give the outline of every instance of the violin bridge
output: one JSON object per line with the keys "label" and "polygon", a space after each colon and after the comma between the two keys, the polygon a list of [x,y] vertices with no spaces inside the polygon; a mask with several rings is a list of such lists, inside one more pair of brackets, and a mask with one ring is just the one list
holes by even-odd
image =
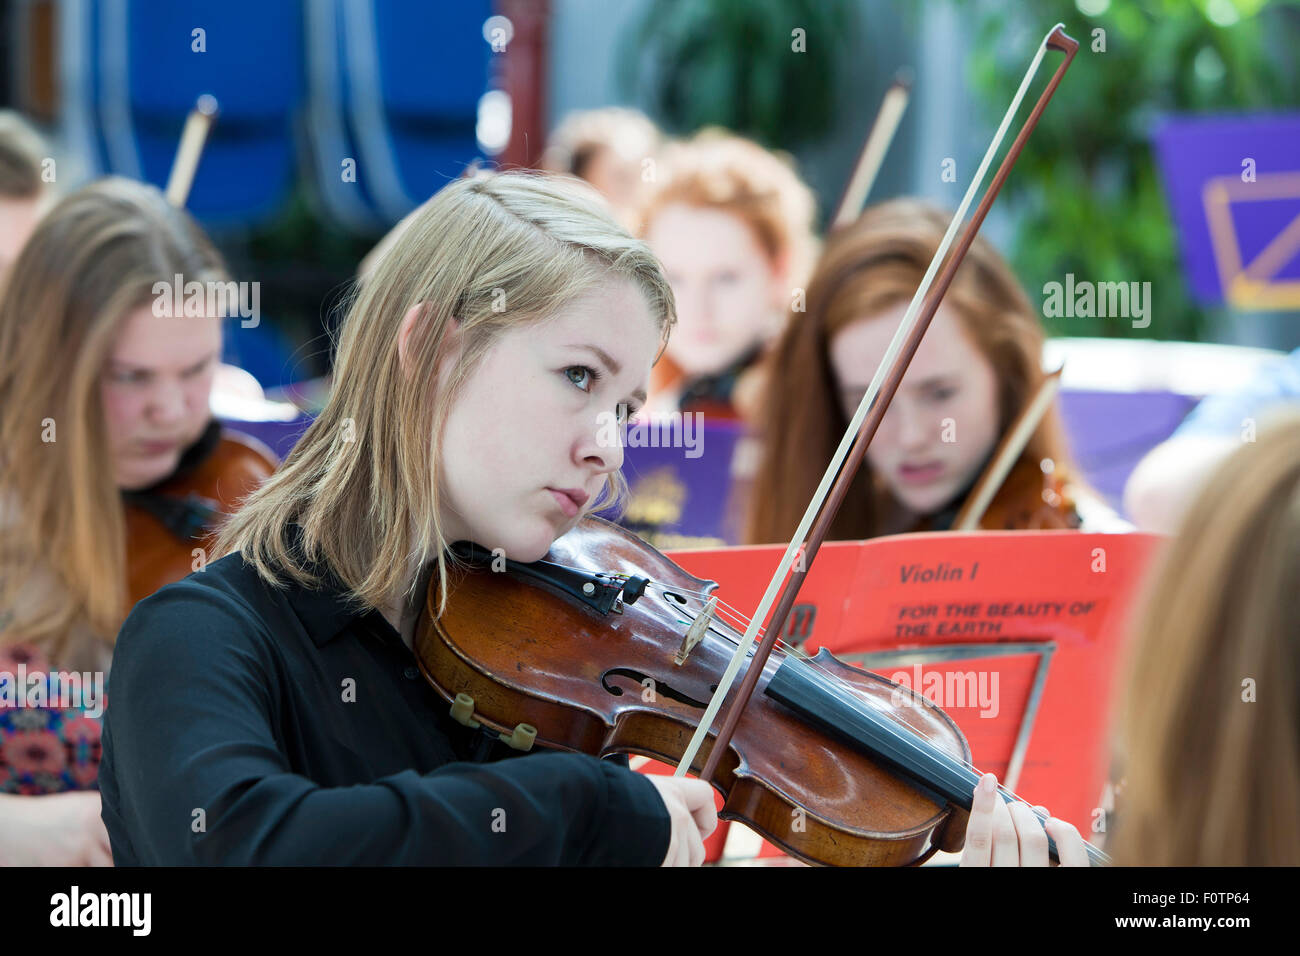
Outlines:
{"label": "violin bridge", "polygon": [[713,596],[691,624],[684,637],[681,645],[674,657],[675,664],[679,666],[684,664],[693,648],[701,641],[713,618],[717,605],[718,598]]}

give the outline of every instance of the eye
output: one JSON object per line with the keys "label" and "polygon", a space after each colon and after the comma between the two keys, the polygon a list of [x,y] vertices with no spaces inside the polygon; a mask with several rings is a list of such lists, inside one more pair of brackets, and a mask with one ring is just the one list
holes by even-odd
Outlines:
{"label": "eye", "polygon": [[111,373],[110,377],[112,381],[119,384],[132,385],[146,384],[150,379],[150,373],[142,370],[133,370],[125,372],[115,372]]}
{"label": "eye", "polygon": [[[565,375],[571,382],[576,385],[585,392],[589,392],[601,380],[602,376],[598,370],[587,366],[571,366],[563,370]],[[584,373],[579,378],[575,378],[569,373],[576,372]],[[588,378],[590,382],[590,387],[585,387],[579,382],[587,380]]]}
{"label": "eye", "polygon": [[929,395],[930,399],[936,403],[942,403],[952,398],[957,393],[957,389],[952,387],[939,387],[930,390]]}

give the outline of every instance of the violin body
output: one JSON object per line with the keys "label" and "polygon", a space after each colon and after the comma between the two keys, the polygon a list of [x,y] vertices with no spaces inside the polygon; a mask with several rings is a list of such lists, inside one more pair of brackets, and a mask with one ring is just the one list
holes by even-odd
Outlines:
{"label": "violin body", "polygon": [[[454,570],[445,615],[435,620],[439,581],[431,581],[415,635],[415,650],[426,678],[450,704],[462,694],[472,698],[472,720],[508,736],[519,724],[532,725],[539,745],[595,755],[634,753],[678,764],[742,634],[716,616],[682,664],[675,663],[685,634],[718,585],[694,577],[627,530],[590,516],[554,544],[544,561],[500,570],[480,565]],[[774,681],[802,666],[777,647],[765,665],[763,675],[711,782],[725,798],[721,818],[741,821],[805,862],[833,865],[903,865],[921,862],[937,849],[954,852],[962,847],[967,812],[921,787],[862,749],[810,722],[769,694]],[[966,764],[971,757],[967,742],[955,723],[928,700],[875,674],[844,664],[824,651],[811,661],[818,676],[858,706],[885,716]],[[581,581],[545,581],[517,571],[548,563],[601,574],[588,597]],[[698,773],[710,753],[707,742],[691,768]]]}
{"label": "violin body", "polygon": [[1033,460],[1022,459],[1010,472],[979,523],[982,530],[1062,530],[1079,528],[1079,520],[1067,487],[1068,481],[1059,468],[1047,475]]}
{"label": "violin body", "polygon": [[211,551],[216,524],[223,515],[233,511],[241,499],[254,491],[277,467],[276,457],[263,443],[247,435],[223,427],[217,445],[197,466],[150,489],[148,495],[183,511],[194,533],[183,534],[146,508],[129,502],[125,505],[128,601],[133,605],[165,585],[183,578],[194,570],[194,548]]}

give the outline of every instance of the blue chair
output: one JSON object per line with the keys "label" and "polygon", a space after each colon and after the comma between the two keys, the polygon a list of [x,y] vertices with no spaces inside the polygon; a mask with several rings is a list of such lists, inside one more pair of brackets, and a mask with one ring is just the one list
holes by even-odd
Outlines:
{"label": "blue chair", "polygon": [[398,0],[339,0],[343,27],[348,117],[359,153],[358,166],[376,206],[388,221],[395,221],[463,171],[464,167],[480,157],[476,134],[478,101],[488,89],[491,49],[482,34],[483,23],[492,13],[490,0],[463,0],[454,4],[415,3]]}
{"label": "blue chair", "polygon": [[[105,140],[108,171],[163,185],[168,177],[186,116],[201,93],[215,95],[222,110],[201,160],[188,205],[197,218],[214,227],[255,224],[274,215],[289,195],[295,178],[294,121],[302,102],[304,60],[300,6],[297,0],[194,0],[186,5],[160,0],[90,0],[84,25],[95,33],[92,70],[98,81],[97,117]],[[194,50],[196,29],[203,29],[204,52]]]}

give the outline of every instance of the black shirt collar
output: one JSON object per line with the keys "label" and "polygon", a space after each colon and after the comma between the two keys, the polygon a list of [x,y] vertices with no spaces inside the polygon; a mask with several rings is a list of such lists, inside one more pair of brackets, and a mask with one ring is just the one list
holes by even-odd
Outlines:
{"label": "black shirt collar", "polygon": [[[302,622],[306,632],[318,647],[322,647],[344,632],[354,620],[371,616],[391,632],[391,627],[380,612],[366,606],[353,596],[326,562],[307,562],[307,569],[320,577],[321,583],[314,589],[290,582],[286,599]],[[291,550],[300,555],[301,527],[295,523],[290,528]]]}

